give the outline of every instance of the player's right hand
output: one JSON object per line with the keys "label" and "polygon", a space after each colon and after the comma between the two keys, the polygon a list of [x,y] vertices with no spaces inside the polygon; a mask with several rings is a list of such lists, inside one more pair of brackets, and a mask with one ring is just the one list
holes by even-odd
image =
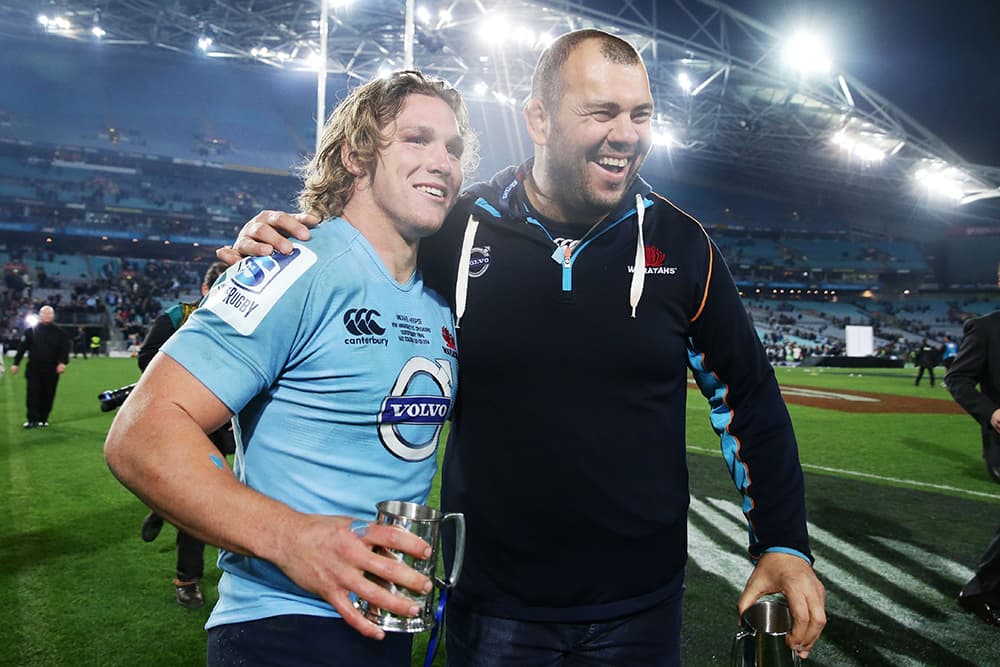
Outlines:
{"label": "player's right hand", "polygon": [[348,624],[364,636],[374,639],[382,639],[385,631],[368,620],[355,608],[351,596],[351,592],[376,606],[401,616],[417,617],[422,609],[414,601],[394,594],[366,577],[366,572],[420,594],[429,594],[433,588],[430,579],[396,559],[376,553],[372,547],[379,546],[409,554],[419,559],[431,557],[431,547],[419,537],[398,527],[370,523],[362,531],[354,528],[359,522],[347,516],[300,515],[301,520],[291,522],[284,527],[279,540],[280,552],[271,560],[300,586],[323,597],[337,610]]}
{"label": "player's right hand", "polygon": [[276,251],[282,254],[289,254],[293,248],[289,236],[303,241],[311,238],[309,229],[319,224],[320,220],[314,216],[306,213],[292,214],[280,211],[262,210],[243,226],[233,246],[224,246],[216,250],[216,255],[219,260],[231,265],[248,256],[267,256]]}

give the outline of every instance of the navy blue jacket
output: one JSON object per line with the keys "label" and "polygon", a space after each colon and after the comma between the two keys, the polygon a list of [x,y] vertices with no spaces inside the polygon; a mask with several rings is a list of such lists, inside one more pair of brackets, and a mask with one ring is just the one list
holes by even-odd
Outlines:
{"label": "navy blue jacket", "polygon": [[[522,181],[527,165],[502,171],[489,183],[471,187],[438,234],[422,241],[419,258],[425,281],[459,307],[458,349],[461,361],[455,416],[443,467],[442,504],[445,510],[465,513],[468,528],[464,567],[453,601],[487,614],[529,620],[572,622],[601,620],[642,610],[680,589],[687,550],[688,477],[685,458],[685,416],[689,366],[712,407],[711,417],[749,520],[751,557],[770,549],[791,550],[809,559],[802,477],[793,430],[775,378],[721,254],[699,223],[637,180],[619,209],[588,232],[539,218],[527,202]],[[642,203],[644,284],[633,318],[630,301],[638,240],[636,194]],[[479,222],[463,256],[461,251],[470,216]],[[456,301],[456,281],[468,283],[465,310]],[[579,241],[567,261],[564,238]],[[457,271],[460,262],[469,265],[467,280]]]}

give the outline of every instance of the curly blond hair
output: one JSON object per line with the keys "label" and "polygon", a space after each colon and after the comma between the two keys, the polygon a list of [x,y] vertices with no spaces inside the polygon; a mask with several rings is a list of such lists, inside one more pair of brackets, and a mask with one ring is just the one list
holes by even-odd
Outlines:
{"label": "curly blond hair", "polygon": [[379,151],[389,145],[389,138],[383,131],[399,114],[407,97],[414,94],[434,96],[444,100],[455,113],[464,147],[461,159],[463,172],[468,174],[476,168],[478,140],[471,126],[461,94],[446,82],[429,78],[417,71],[406,70],[373,80],[351,91],[330,115],[324,127],[320,147],[314,157],[300,170],[303,180],[303,186],[298,196],[300,210],[324,219],[340,215],[354,191],[356,176],[349,172],[342,159],[342,147],[346,145],[368,174],[373,174]]}

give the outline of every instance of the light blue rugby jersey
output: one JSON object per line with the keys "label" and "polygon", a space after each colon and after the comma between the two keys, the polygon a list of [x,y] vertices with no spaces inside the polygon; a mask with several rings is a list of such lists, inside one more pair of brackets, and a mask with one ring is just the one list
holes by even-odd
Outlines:
{"label": "light blue rugby jersey", "polygon": [[[226,271],[184,326],[161,348],[208,387],[233,413],[238,446],[234,471],[245,484],[304,512],[374,519],[376,502],[391,499],[425,502],[436,467],[436,441],[456,395],[457,367],[453,317],[444,299],[424,286],[418,272],[404,285],[392,279],[368,240],[342,218],[324,222],[306,243],[296,243],[292,255],[247,259]],[[220,597],[206,627],[282,614],[339,615],[328,603],[301,589],[269,562],[221,551],[219,563],[224,571],[219,587]]]}

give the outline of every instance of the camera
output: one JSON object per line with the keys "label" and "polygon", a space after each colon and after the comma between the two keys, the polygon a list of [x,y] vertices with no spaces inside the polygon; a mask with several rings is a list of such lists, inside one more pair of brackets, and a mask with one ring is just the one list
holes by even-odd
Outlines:
{"label": "camera", "polygon": [[110,411],[120,406],[126,399],[135,387],[135,383],[112,390],[107,390],[102,392],[97,396],[100,403],[101,411],[104,412]]}

